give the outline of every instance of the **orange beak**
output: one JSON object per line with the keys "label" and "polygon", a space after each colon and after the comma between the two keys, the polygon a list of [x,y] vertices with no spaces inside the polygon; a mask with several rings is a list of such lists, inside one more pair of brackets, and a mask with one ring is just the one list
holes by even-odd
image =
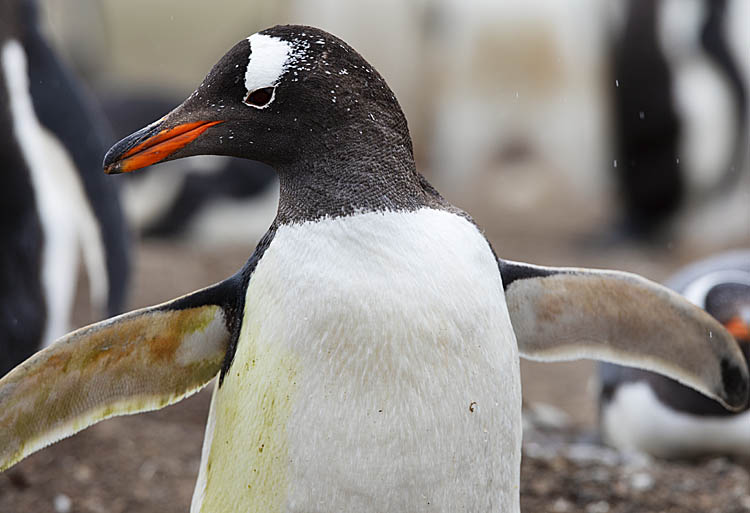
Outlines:
{"label": "orange beak", "polygon": [[728,320],[725,324],[725,326],[729,332],[733,335],[735,339],[740,340],[750,340],[750,326],[742,318],[738,316],[734,316]]}
{"label": "orange beak", "polygon": [[224,121],[198,121],[181,124],[171,128],[159,130],[160,123],[151,125],[127,137],[116,144],[109,150],[104,159],[104,171],[108,174],[116,174],[130,172],[162,161],[197,138],[209,128]]}

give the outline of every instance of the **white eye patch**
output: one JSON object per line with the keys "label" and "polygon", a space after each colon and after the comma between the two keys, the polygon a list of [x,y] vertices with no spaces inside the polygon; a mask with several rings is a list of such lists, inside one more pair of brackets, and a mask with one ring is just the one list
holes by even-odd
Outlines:
{"label": "white eye patch", "polygon": [[[256,91],[275,87],[288,65],[291,48],[289,43],[276,37],[256,33],[248,38],[251,46],[251,52],[245,76],[245,84],[247,91],[246,98]],[[261,106],[252,102],[246,104],[260,109],[271,103],[273,96]]]}

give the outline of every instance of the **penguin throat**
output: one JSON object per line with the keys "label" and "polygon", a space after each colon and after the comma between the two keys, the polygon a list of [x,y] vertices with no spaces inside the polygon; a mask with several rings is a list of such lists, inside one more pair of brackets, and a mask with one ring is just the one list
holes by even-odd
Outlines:
{"label": "penguin throat", "polygon": [[414,210],[435,202],[435,198],[423,186],[424,179],[418,174],[409,148],[403,147],[399,148],[391,147],[385,156],[364,156],[354,151],[358,158],[347,158],[341,155],[332,154],[322,159],[318,158],[295,162],[293,166],[277,169],[280,180],[280,196],[277,223],[282,224],[303,222],[329,217],[340,217],[364,212]]}

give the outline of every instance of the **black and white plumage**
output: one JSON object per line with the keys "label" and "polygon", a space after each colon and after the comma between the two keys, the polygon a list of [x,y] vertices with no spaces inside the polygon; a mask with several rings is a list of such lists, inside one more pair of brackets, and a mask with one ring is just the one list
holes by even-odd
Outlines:
{"label": "black and white plumage", "polygon": [[698,210],[711,200],[720,200],[741,183],[749,169],[747,159],[748,115],[747,49],[733,47],[732,15],[743,15],[731,0],[706,0],[693,3],[687,10],[681,3],[668,0],[630,0],[616,3],[623,9],[624,19],[612,42],[611,83],[615,157],[613,170],[617,181],[622,213],[622,228],[627,236],[650,238],[659,235],[678,213],[687,209]]}
{"label": "black and white plumage", "polygon": [[[226,281],[160,305],[126,314],[71,333],[0,380],[0,469],[5,469],[42,446],[110,416],[163,407],[199,390],[217,375],[193,503],[192,512],[413,511],[519,512],[521,397],[518,355],[545,360],[596,357],[665,372],[736,409],[747,403],[749,370],[734,340],[717,321],[676,294],[635,275],[613,271],[550,268],[500,260],[470,216],[448,203],[416,170],[405,116],[383,78],[349,45],[322,30],[302,26],[278,26],[253,35],[229,49],[190,98],[167,115],[116,144],[104,158],[107,173],[128,172],[166,160],[202,154],[221,154],[263,161],[275,169],[281,182],[278,215],[244,267]],[[673,362],[676,349],[685,357]]]}
{"label": "black and white plumage", "polygon": [[[730,412],[716,402],[666,377],[645,371],[603,363],[600,367],[601,390],[600,397],[600,422],[603,438],[610,444],[625,450],[638,450],[665,457],[682,457],[706,454],[750,454],[750,413],[747,406],[742,412]],[[730,330],[738,341],[746,359],[750,362],[750,250],[738,250],[709,258],[687,267],[666,282],[667,286],[679,292],[692,302],[710,313]]]}
{"label": "black and white plumage", "polygon": [[108,138],[107,128],[82,89],[47,44],[39,29],[35,2],[29,1],[3,0],[0,5],[0,118],[4,137],[0,144],[0,159],[3,169],[0,263],[0,331],[4,334],[0,342],[0,375],[6,372],[38,349],[68,331],[81,251],[88,272],[92,304],[99,310],[98,315],[114,315],[123,309],[128,272],[128,236],[118,199],[116,185],[103,179],[98,171],[98,161]]}

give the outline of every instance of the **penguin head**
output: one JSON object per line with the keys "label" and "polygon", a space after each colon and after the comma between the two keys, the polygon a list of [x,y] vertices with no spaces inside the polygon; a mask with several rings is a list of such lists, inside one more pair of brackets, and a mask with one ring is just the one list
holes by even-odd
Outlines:
{"label": "penguin head", "polygon": [[717,284],[708,291],[705,298],[705,309],[724,325],[737,340],[746,358],[750,363],[750,273],[747,273],[748,282],[730,282]]}
{"label": "penguin head", "polygon": [[748,362],[750,362],[750,271],[745,269],[746,262],[742,260],[741,264],[730,268],[711,270],[699,273],[683,286],[682,293],[690,301],[705,310],[725,326],[738,342]]}
{"label": "penguin head", "polygon": [[366,154],[373,141],[403,147],[408,155],[413,155],[405,118],[395,97],[381,76],[354,50],[341,40],[319,29],[301,26],[277,26],[253,35],[238,43],[223,56],[191,96],[161,119],[117,143],[107,154],[104,161],[105,172],[112,174],[131,171],[156,163],[189,156],[210,154],[240,157],[263,162],[277,169],[305,169],[305,162]]}

